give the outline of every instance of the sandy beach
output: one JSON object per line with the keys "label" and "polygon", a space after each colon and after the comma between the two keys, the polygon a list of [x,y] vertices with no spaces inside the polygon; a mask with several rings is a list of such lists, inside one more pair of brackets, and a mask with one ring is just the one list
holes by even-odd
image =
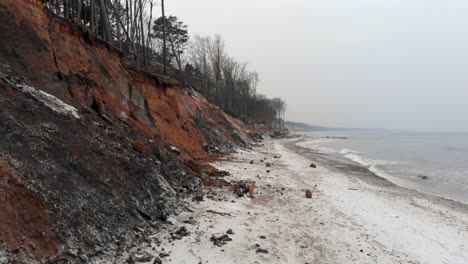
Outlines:
{"label": "sandy beach", "polygon": [[[368,170],[340,157],[331,156],[296,146],[302,139],[266,140],[264,146],[248,150],[239,150],[228,160],[214,163],[218,169],[230,172],[226,180],[252,180],[256,181],[255,198],[244,197],[240,198],[228,189],[208,189],[203,201],[190,201],[191,212],[185,212],[177,216],[174,226],[156,235],[163,241],[183,225],[190,234],[167,244],[151,245],[149,249],[153,256],[167,251],[168,255],[162,259],[165,263],[358,263],[431,263],[463,264],[468,263],[468,210],[466,205],[399,187],[373,174]],[[230,229],[227,240],[223,246],[214,245],[210,238],[214,235],[220,237]],[[312,190],[312,200],[305,197],[305,189]],[[310,168],[311,161],[316,164],[318,168]],[[272,163],[272,167],[266,167],[266,162]]]}

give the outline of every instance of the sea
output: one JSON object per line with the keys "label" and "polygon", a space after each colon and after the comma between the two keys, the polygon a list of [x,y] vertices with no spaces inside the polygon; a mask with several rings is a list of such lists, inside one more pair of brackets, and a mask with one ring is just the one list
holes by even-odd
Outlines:
{"label": "sea", "polygon": [[468,133],[441,133],[419,132],[371,131],[332,131],[300,132],[310,137],[307,141],[299,143],[298,145],[331,154],[340,155],[361,165],[366,167],[379,176],[387,179],[394,183],[404,187],[468,204]]}

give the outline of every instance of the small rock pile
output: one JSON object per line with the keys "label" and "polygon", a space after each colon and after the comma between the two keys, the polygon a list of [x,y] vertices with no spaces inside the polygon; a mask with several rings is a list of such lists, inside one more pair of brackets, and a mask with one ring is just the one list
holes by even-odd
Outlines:
{"label": "small rock pile", "polygon": [[219,246],[217,247],[222,247],[222,246],[227,244],[227,242],[232,241],[232,237],[231,239],[228,234],[224,234],[223,233],[219,234],[213,234],[211,238],[210,237],[210,241],[212,241],[214,245]]}
{"label": "small rock pile", "polygon": [[243,197],[247,194],[251,197],[255,196],[254,195],[255,187],[255,181],[240,181],[234,184],[233,185],[233,190],[238,196],[239,197]]}

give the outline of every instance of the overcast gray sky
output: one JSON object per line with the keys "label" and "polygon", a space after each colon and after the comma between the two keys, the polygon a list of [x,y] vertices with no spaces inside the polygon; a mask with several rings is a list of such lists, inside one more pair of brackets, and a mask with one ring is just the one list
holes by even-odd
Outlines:
{"label": "overcast gray sky", "polygon": [[167,14],[176,15],[189,26],[190,34],[212,35],[218,33],[225,39],[229,53],[240,60],[248,62],[250,68],[259,72],[261,81],[259,91],[271,97],[281,97],[289,104],[286,116],[289,120],[327,126],[388,128],[392,129],[468,131],[468,1],[462,0],[252,0],[166,0]]}

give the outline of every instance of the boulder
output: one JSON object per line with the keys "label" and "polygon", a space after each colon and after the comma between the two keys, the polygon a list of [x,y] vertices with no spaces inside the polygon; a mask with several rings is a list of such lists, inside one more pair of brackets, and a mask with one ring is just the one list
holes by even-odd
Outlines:
{"label": "boulder", "polygon": [[317,168],[316,164],[312,163],[310,165],[311,168]]}
{"label": "boulder", "polygon": [[311,199],[312,198],[312,194],[311,190],[306,190],[305,193],[306,198]]}
{"label": "boulder", "polygon": [[232,241],[232,239],[226,234],[213,234],[211,238],[210,239],[213,243],[215,245],[219,247],[223,246],[223,245],[227,244],[228,241]]}
{"label": "boulder", "polygon": [[182,237],[185,236],[187,236],[189,233],[186,227],[184,226],[182,226],[178,228],[174,233],[175,234]]}
{"label": "boulder", "polygon": [[177,147],[173,146],[171,146],[170,149],[172,152],[178,155],[180,155],[180,151]]}
{"label": "boulder", "polygon": [[255,188],[255,181],[240,181],[233,185],[234,192],[239,196],[237,197],[243,197],[247,193],[251,196],[249,197],[253,197],[254,192]]}
{"label": "boulder", "polygon": [[144,262],[148,262],[152,260],[153,258],[153,257],[150,253],[146,252],[138,252],[133,254],[132,254],[127,262],[132,263]]}
{"label": "boulder", "polygon": [[196,195],[191,199],[194,201],[199,201],[197,202],[204,201],[204,196],[202,195]]}

